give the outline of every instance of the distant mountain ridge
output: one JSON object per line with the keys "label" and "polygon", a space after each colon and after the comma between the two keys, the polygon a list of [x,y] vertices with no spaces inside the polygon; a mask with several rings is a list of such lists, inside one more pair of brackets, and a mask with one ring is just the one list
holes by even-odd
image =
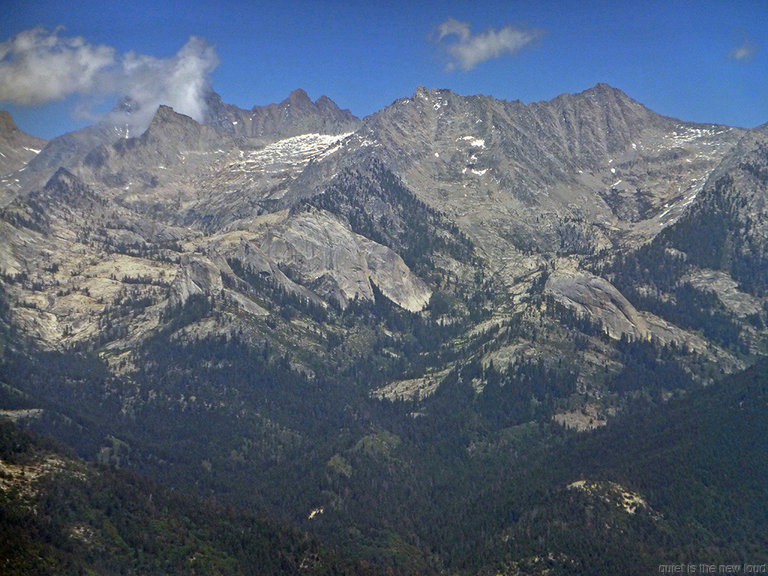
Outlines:
{"label": "distant mountain ridge", "polygon": [[[259,147],[278,140],[307,133],[336,134],[353,131],[359,126],[360,121],[347,110],[342,110],[331,100],[324,96],[313,103],[303,90],[297,89],[283,103],[264,106],[255,106],[250,111],[241,109],[234,105],[224,104],[218,94],[211,92],[207,99],[208,108],[205,124],[231,137],[245,138],[248,146]],[[129,136],[138,138],[141,134],[130,134],[123,123],[112,124],[113,117],[108,115],[102,122],[52,139],[47,142],[31,137],[27,146],[9,141],[8,148],[18,154],[25,154],[23,163],[10,165],[8,172],[18,169],[35,157],[28,152],[30,148],[40,151],[45,148],[44,153],[31,164],[28,174],[22,174],[20,187],[25,188],[42,185],[60,166],[70,168],[99,145],[109,146]],[[121,100],[116,109],[121,117],[134,113],[133,103]],[[3,112],[5,121],[3,131],[10,134],[15,130],[20,133],[7,112]],[[164,110],[171,110],[166,106],[161,106],[158,111],[162,119]],[[154,118],[159,119],[156,111]]]}
{"label": "distant mountain ridge", "polygon": [[[100,226],[99,242],[122,245],[129,234],[112,235],[128,221],[143,231],[133,239],[151,251],[153,233],[196,247],[226,277],[237,237],[260,252],[258,268],[290,291],[345,302],[357,296],[372,300],[374,283],[385,294],[409,294],[395,301],[416,312],[440,284],[440,274],[495,279],[495,290],[525,293],[537,277],[545,281],[543,294],[607,327],[612,336],[659,337],[666,341],[696,342],[695,336],[638,313],[637,304],[625,298],[589,259],[641,246],[689,214],[729,154],[747,155],[743,129],[687,123],[658,115],[611,86],[600,84],[581,93],[529,104],[423,88],[361,121],[323,97],[313,103],[304,91],[296,90],[283,102],[246,111],[223,103],[218,95],[211,93],[209,123],[201,124],[162,105],[143,134],[125,139],[114,127],[102,125],[54,139],[26,166],[17,184],[6,192],[19,198],[8,206],[21,220],[45,216],[27,202],[61,164],[85,189],[115,207],[115,216]],[[360,257],[341,253],[331,238],[354,237],[380,243],[391,265],[399,251],[410,263],[434,268],[433,279],[423,285],[398,263],[396,276],[382,275],[367,267],[359,279]],[[23,270],[26,257],[19,248],[6,259],[5,269]],[[458,259],[452,254],[457,233],[473,246]],[[412,220],[418,211],[402,209],[406,205],[416,205],[420,214],[432,213],[428,225]],[[428,238],[428,248],[417,261],[412,243]],[[339,234],[322,237],[325,227],[339,228]],[[67,217],[66,227],[82,225]],[[419,228],[419,237],[404,235]],[[309,264],[316,257],[323,265]]]}
{"label": "distant mountain ridge", "polygon": [[296,89],[282,102],[265,106],[255,106],[250,110],[244,110],[236,106],[223,103],[220,96],[212,92],[205,101],[208,105],[206,123],[232,135],[256,139],[266,143],[281,139],[308,133],[335,134],[353,131],[359,127],[361,121],[348,110],[342,110],[328,97],[322,96],[313,103],[304,90]]}
{"label": "distant mountain ridge", "polygon": [[[386,294],[410,294],[398,302],[415,311],[439,285],[439,275],[450,271],[468,279],[474,267],[496,282],[495,291],[528,291],[534,278],[548,278],[544,294],[608,327],[613,336],[628,335],[694,342],[695,336],[664,327],[661,319],[643,317],[589,262],[594,255],[638,247],[672,226],[696,204],[696,198],[746,131],[727,127],[686,123],[658,115],[611,86],[600,84],[581,93],[529,104],[419,87],[411,98],[403,98],[361,122],[325,97],[313,103],[304,91],[296,90],[283,102],[246,111],[223,103],[217,94],[210,95],[210,118],[205,125],[161,105],[144,134],[126,138],[104,124],[52,140],[29,164],[20,179],[19,218],[36,218],[24,201],[60,162],[83,187],[116,207],[116,217],[100,228],[102,240],[115,245],[111,230],[149,218],[159,236],[197,245],[222,274],[232,274],[224,260],[232,257],[234,234],[261,251],[259,268],[292,292],[346,301],[356,296],[373,299],[371,282]],[[356,278],[361,265],[338,265],[338,261],[358,262],[359,256],[342,255],[330,237],[319,238],[326,226],[345,228],[339,239],[351,233],[403,254],[412,264],[413,236],[405,243],[403,233],[420,227],[401,206],[414,203],[435,214],[420,233],[432,243],[420,261],[436,268],[429,289],[403,269],[390,279],[363,266],[367,278]],[[448,229],[471,242],[474,256],[448,257]],[[13,256],[4,267],[22,270],[23,257]],[[139,236],[148,248],[154,241],[144,231]],[[309,262],[318,256],[324,263],[319,268]],[[320,211],[304,211],[309,203]]]}
{"label": "distant mountain ridge", "polygon": [[[418,89],[412,98],[403,98],[368,118],[344,148],[347,153],[310,167],[292,186],[287,197],[315,194],[329,175],[368,156],[380,158],[428,204],[451,215],[476,241],[485,236],[492,245],[504,237],[526,250],[581,251],[609,246],[627,235],[649,238],[678,213],[682,193],[692,194],[700,188],[725,151],[737,143],[744,131],[722,126],[685,123],[656,114],[614,88],[601,84],[577,95],[563,95],[551,101],[526,104],[478,96],[463,97],[447,90]],[[662,222],[657,217],[673,205]]]}

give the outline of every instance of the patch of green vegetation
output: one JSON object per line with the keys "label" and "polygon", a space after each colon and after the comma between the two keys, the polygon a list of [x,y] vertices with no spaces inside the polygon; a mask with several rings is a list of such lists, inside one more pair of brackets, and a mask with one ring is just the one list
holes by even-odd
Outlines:
{"label": "patch of green vegetation", "polygon": [[359,451],[367,456],[375,458],[379,457],[387,459],[392,457],[394,452],[402,443],[402,439],[396,435],[384,430],[365,436],[358,441],[353,450]]}

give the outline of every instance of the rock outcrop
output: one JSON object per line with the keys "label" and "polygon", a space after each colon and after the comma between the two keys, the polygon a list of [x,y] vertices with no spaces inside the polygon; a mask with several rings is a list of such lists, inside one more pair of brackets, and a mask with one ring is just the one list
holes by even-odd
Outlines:
{"label": "rock outcrop", "polygon": [[260,248],[269,258],[290,272],[291,277],[299,280],[302,285],[313,288],[325,298],[331,298],[344,305],[357,298],[370,301],[374,299],[373,284],[388,298],[403,308],[413,311],[421,311],[429,300],[432,291],[406,266],[401,257],[390,249],[353,232],[341,221],[324,211],[314,210],[289,215],[279,226],[272,226],[263,232]]}
{"label": "rock outcrop", "polygon": [[607,280],[580,270],[567,269],[554,271],[548,278],[543,293],[551,295],[560,303],[602,326],[606,333],[613,338],[618,339],[623,335],[636,339],[646,339],[650,333],[644,319],[630,302]]}

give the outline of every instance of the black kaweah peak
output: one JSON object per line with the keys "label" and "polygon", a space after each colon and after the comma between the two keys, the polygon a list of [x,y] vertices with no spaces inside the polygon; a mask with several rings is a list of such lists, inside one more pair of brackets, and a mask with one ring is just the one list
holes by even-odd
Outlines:
{"label": "black kaweah peak", "polygon": [[230,104],[224,104],[219,94],[211,93],[206,100],[208,107],[205,123],[233,135],[269,142],[306,133],[337,134],[354,131],[360,124],[360,120],[348,110],[342,110],[328,97],[322,96],[314,103],[303,89],[296,89],[280,103],[263,106],[255,106],[249,111]]}

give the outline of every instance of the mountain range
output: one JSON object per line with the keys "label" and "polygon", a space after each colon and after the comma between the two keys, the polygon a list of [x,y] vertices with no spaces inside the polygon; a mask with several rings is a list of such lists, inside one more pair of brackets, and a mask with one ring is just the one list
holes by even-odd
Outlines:
{"label": "mountain range", "polygon": [[[362,566],[405,573],[593,574],[658,573],[659,565],[765,561],[765,439],[764,394],[768,281],[768,130],[691,123],[659,115],[613,87],[600,84],[584,92],[530,104],[424,88],[363,119],[298,89],[281,103],[243,110],[210,93],[203,124],[162,105],[144,132],[132,135],[107,117],[99,124],[46,142],[22,133],[6,113],[0,116],[0,405],[18,424],[55,437],[87,459],[149,477],[151,481],[264,514],[308,532]],[[730,423],[721,437],[710,430],[713,420]],[[659,469],[666,486],[648,471]]]}

